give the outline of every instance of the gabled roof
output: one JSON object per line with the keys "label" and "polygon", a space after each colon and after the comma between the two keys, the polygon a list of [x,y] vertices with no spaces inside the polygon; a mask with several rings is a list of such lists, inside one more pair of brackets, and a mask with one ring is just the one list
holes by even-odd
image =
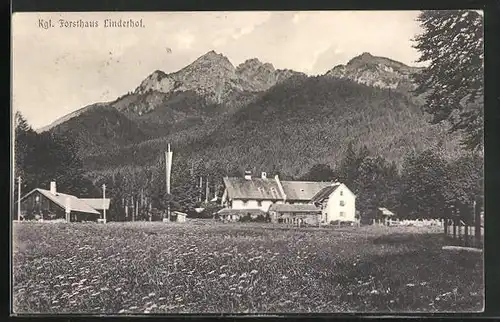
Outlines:
{"label": "gabled roof", "polygon": [[105,199],[101,198],[78,198],[93,208],[97,210],[105,210],[103,209],[109,210],[110,203],[110,199],[108,198]]}
{"label": "gabled roof", "polygon": [[53,194],[48,190],[41,189],[37,188],[37,190],[49,199],[64,208],[66,208],[66,204],[69,197],[69,206],[71,211],[83,212],[86,213],[99,214],[99,212],[95,209],[80,199],[75,196],[67,194],[56,192],[56,194]]}
{"label": "gabled roof", "polygon": [[64,209],[65,209],[69,200],[69,206],[72,211],[95,214],[101,214],[97,210],[92,207],[82,200],[72,195],[56,192],[56,194],[53,194],[48,190],[36,188],[24,196],[21,200],[25,199],[27,197],[36,191],[40,192],[44,196],[58,205]]}
{"label": "gabled roof", "polygon": [[381,208],[377,208],[382,212],[383,215],[390,216],[395,216],[395,214],[391,211],[386,208],[382,207],[379,207]]}
{"label": "gabled roof", "polygon": [[269,211],[282,212],[302,212],[319,213],[322,211],[314,205],[312,204],[274,204],[270,206]]}
{"label": "gabled roof", "polygon": [[320,190],[331,185],[331,182],[324,182],[302,181],[281,181],[287,200],[293,200],[308,201],[312,199]]}
{"label": "gabled roof", "polygon": [[314,202],[319,202],[330,196],[330,195],[340,187],[340,184],[333,184],[333,186],[330,182],[330,184],[322,189],[311,198],[311,200],[314,204]]}
{"label": "gabled roof", "polygon": [[285,198],[280,192],[278,184],[274,178],[263,179],[261,178],[254,178],[248,179],[237,177],[224,177],[224,182],[228,195],[229,199],[245,199],[268,200],[280,200]]}

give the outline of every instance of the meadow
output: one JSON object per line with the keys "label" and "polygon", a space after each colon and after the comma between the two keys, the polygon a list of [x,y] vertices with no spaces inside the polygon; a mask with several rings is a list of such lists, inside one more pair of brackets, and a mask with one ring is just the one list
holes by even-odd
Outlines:
{"label": "meadow", "polygon": [[289,228],[278,225],[250,223],[218,224],[210,221],[189,221],[184,224],[149,222],[95,224],[69,223],[15,223],[13,229],[13,309],[15,313],[120,313],[127,314],[162,313],[243,313],[420,312],[481,311],[483,307],[483,263],[481,254],[443,251],[440,247],[447,243],[440,227],[379,227],[371,226],[335,228]]}

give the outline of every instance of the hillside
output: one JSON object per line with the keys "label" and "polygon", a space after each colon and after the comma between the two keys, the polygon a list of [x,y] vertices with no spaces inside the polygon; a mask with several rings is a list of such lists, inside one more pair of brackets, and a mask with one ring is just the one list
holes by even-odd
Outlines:
{"label": "hillside", "polygon": [[457,139],[448,136],[442,127],[429,125],[421,109],[405,95],[385,89],[367,86],[348,80],[327,76],[315,77],[295,76],[273,87],[248,105],[214,123],[183,130],[171,135],[124,148],[117,153],[95,156],[86,159],[87,167],[95,169],[104,169],[110,164],[126,164],[132,154],[135,164],[154,163],[169,142],[173,145],[178,161],[198,160],[210,167],[213,163],[228,168],[247,168],[271,172],[277,170],[289,176],[300,176],[316,163],[325,163],[335,166],[341,159],[348,143],[352,141],[357,148],[365,144],[370,150],[400,164],[405,154],[411,150],[421,150],[442,141],[444,150],[450,158],[457,154]]}
{"label": "hillside", "polygon": [[95,104],[80,110],[78,117],[73,117],[54,127],[50,132],[72,138],[79,149],[80,155],[89,155],[113,150],[119,147],[146,140],[150,138],[139,128],[137,124],[129,119],[110,105],[104,104]]}
{"label": "hillside", "polygon": [[239,170],[246,168],[270,172],[277,171],[289,176],[300,176],[316,163],[338,164],[348,143],[353,142],[358,149],[364,144],[373,152],[399,164],[408,152],[440,144],[450,159],[458,154],[458,138],[448,135],[442,126],[431,126],[419,105],[421,101],[412,95],[411,74],[420,70],[389,59],[365,53],[353,58],[345,65],[337,66],[322,76],[312,77],[289,70],[277,70],[271,64],[250,58],[236,67],[223,55],[210,51],[179,71],[168,74],[158,69],[144,79],[135,90],[109,103],[93,105],[79,110],[55,122],[45,130],[75,138],[88,171],[99,171],[127,165],[141,166],[155,164],[169,142],[175,148],[177,161],[199,162],[208,168],[215,164],[220,168]]}

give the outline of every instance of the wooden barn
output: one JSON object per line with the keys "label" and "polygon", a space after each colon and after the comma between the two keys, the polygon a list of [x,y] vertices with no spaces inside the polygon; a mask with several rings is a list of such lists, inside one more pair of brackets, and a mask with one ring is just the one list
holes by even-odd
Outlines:
{"label": "wooden barn", "polygon": [[21,220],[64,220],[72,222],[79,221],[96,221],[103,216],[101,211],[109,210],[110,199],[82,199],[73,195],[57,192],[55,182],[51,182],[49,190],[38,188],[34,189],[20,199],[21,216]]}

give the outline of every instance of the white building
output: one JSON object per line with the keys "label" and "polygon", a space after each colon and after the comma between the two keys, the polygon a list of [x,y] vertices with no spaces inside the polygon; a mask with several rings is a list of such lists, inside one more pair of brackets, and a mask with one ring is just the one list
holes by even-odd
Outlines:
{"label": "white building", "polygon": [[[266,173],[262,173],[260,177],[252,177],[248,171],[244,177],[224,177],[225,190],[222,199],[222,204],[225,208],[218,213],[234,220],[235,218],[247,214],[268,213],[272,205],[294,205],[295,207],[283,209],[279,207],[273,207],[271,212],[273,216],[272,221],[283,222],[288,222],[297,216],[314,216],[321,211],[321,222],[326,223],[337,220],[344,221],[355,221],[355,196],[344,184],[328,182],[294,181],[281,181],[278,176],[268,179]],[[308,205],[306,210],[302,209],[299,205]],[[316,207],[316,211],[310,207]]]}
{"label": "white building", "polygon": [[321,209],[323,222],[329,223],[333,221],[350,222],[356,221],[355,215],[356,213],[356,197],[352,191],[343,183],[335,183],[318,192],[311,200],[312,203]]}

